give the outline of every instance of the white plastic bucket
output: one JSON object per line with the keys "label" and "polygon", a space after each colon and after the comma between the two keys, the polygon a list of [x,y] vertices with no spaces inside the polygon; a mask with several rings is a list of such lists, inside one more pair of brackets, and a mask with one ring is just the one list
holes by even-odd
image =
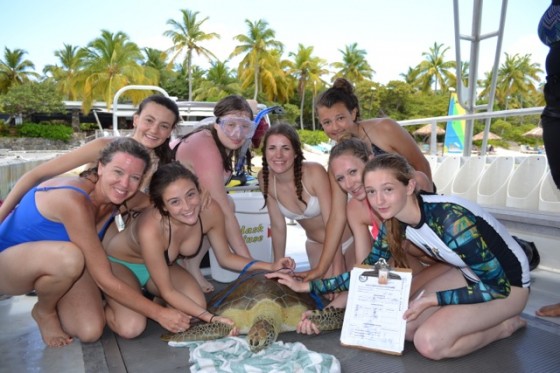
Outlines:
{"label": "white plastic bucket", "polygon": [[476,196],[478,184],[486,167],[486,156],[478,156],[467,158],[455,176],[451,186],[451,194],[456,196],[476,202]]}
{"label": "white plastic bucket", "polygon": [[477,190],[477,202],[482,205],[487,206],[497,206],[504,207],[506,202],[507,186],[509,180],[515,169],[515,158],[510,156],[504,157],[496,157],[481,177]]}
{"label": "white plastic bucket", "polygon": [[[261,192],[235,192],[230,194],[235,203],[236,209],[236,217],[239,223],[242,236],[248,246],[251,257],[257,260],[270,262],[272,259],[272,249],[270,233],[270,219],[266,208],[261,209],[264,204],[264,199]],[[238,272],[228,270],[220,266],[212,250],[210,250],[210,265],[211,275],[214,280],[219,282],[226,283],[232,282],[239,276]]]}
{"label": "white plastic bucket", "polygon": [[440,164],[433,174],[432,178],[435,185],[437,189],[437,194],[451,194],[451,186],[453,181],[461,166],[462,159],[461,156],[455,155],[446,155]]}
{"label": "white plastic bucket", "polygon": [[542,182],[540,187],[539,198],[539,204],[538,206],[540,211],[555,212],[557,213],[560,212],[560,190],[556,186],[552,178],[550,171],[548,171],[546,177]]}
{"label": "white plastic bucket", "polygon": [[543,156],[527,156],[515,170],[512,175],[508,183],[506,199],[506,207],[509,207],[532,210],[538,210],[539,202],[539,192],[541,183],[546,175],[547,167],[547,159]]}

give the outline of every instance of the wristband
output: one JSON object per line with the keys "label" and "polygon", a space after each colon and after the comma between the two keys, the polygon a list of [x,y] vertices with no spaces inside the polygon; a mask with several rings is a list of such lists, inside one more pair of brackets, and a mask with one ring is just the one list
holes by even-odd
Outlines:
{"label": "wristband", "polygon": [[251,261],[245,265],[245,266],[240,273],[240,276],[244,274],[254,263],[258,262],[258,260],[253,260]]}
{"label": "wristband", "polygon": [[209,323],[212,323],[214,317],[216,317],[216,315],[212,315],[212,316],[209,321]]}

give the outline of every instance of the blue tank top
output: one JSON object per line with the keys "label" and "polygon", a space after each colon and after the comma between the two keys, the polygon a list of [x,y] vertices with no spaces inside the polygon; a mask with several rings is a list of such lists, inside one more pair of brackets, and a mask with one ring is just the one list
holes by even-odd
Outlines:
{"label": "blue tank top", "polygon": [[[38,192],[59,189],[71,189],[84,195],[91,202],[89,195],[82,189],[72,186],[61,186],[57,187],[36,187],[27,192],[19,204],[5,220],[0,225],[0,252],[15,245],[26,242],[43,241],[71,241],[63,224],[46,219],[37,208],[35,201],[35,193]],[[114,216],[111,216],[98,233],[100,240],[105,233],[109,225],[113,220]]]}

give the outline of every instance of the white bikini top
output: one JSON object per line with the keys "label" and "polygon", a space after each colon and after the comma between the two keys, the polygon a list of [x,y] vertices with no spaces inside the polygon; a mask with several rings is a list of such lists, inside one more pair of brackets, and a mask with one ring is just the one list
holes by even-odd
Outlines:
{"label": "white bikini top", "polygon": [[281,213],[287,218],[293,220],[300,220],[313,218],[319,216],[321,213],[319,200],[316,196],[312,196],[308,191],[303,183],[302,184],[304,192],[310,197],[307,203],[305,211],[301,214],[297,214],[289,210],[282,205],[279,200],[277,196],[276,185],[276,179],[273,175],[274,185],[274,195]]}

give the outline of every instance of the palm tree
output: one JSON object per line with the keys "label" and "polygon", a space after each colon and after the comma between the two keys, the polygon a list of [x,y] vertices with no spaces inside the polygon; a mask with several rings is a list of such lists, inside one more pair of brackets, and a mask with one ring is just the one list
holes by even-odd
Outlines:
{"label": "palm tree", "polygon": [[166,70],[168,66],[167,59],[167,53],[163,51],[153,48],[146,47],[142,49],[143,53],[144,51],[145,59],[142,65],[151,67],[160,72]]}
{"label": "palm tree", "polygon": [[[110,110],[114,94],[122,87],[132,84],[139,84],[158,85],[158,77],[152,70],[146,69],[140,65],[142,55],[138,46],[129,40],[128,36],[122,32],[112,33],[106,30],[102,30],[102,35],[88,44],[85,52],[84,68],[82,77],[84,84],[82,105],[84,112],[88,112],[94,99],[102,99]],[[126,93],[134,102],[138,102],[146,96],[146,92],[131,91]]]}
{"label": "palm tree", "polygon": [[64,44],[64,48],[59,50],[55,51],[54,55],[58,58],[60,65],[46,65],[42,72],[55,82],[58,92],[62,94],[67,99],[73,101],[78,100],[80,90],[78,77],[83,65],[86,52],[77,46],[73,46],[68,44]]}
{"label": "palm tree", "polygon": [[496,97],[499,102],[503,104],[505,109],[512,108],[518,108],[523,107],[523,102],[527,102],[529,96],[537,91],[536,82],[540,81],[538,74],[542,72],[538,63],[532,63],[529,54],[522,56],[516,54],[512,56],[505,52],[506,59],[498,70]]}
{"label": "palm tree", "polygon": [[0,61],[0,93],[6,93],[11,86],[20,85],[31,80],[31,78],[38,78],[40,75],[30,69],[34,69],[34,64],[29,60],[23,58],[27,51],[20,49],[11,50],[5,47],[4,54],[4,59]]}
{"label": "palm tree", "polygon": [[245,22],[249,29],[247,35],[241,34],[235,36],[234,39],[242,43],[235,47],[229,58],[234,57],[246,53],[238,67],[238,75],[243,88],[248,87],[252,82],[254,85],[254,92],[253,99],[257,100],[262,83],[262,89],[269,97],[279,95],[284,96],[287,94],[277,86],[276,77],[284,75],[281,69],[282,62],[280,58],[283,50],[283,44],[275,39],[275,31],[267,27],[268,23],[264,20],[259,20],[254,23],[246,19]]}
{"label": "palm tree", "polygon": [[226,62],[217,61],[215,62],[211,62],[211,66],[206,75],[206,79],[203,80],[198,88],[194,91],[195,99],[203,101],[218,101],[228,95],[241,93],[241,87],[237,80],[233,71],[227,67]]}
{"label": "palm tree", "polygon": [[159,76],[160,86],[164,86],[169,79],[171,79],[173,72],[167,62],[168,56],[166,52],[153,48],[146,47],[142,49],[145,56],[144,62],[141,64],[146,68],[153,69]]}
{"label": "palm tree", "polygon": [[290,52],[289,55],[295,58],[288,72],[290,74],[298,78],[297,89],[300,99],[300,128],[304,130],[303,118],[305,97],[305,93],[308,85],[315,83],[319,80],[321,75],[328,73],[328,71],[322,67],[326,66],[326,61],[317,57],[312,56],[314,46],[306,47],[299,43],[297,53]]}
{"label": "palm tree", "polygon": [[414,86],[417,82],[419,72],[418,67],[413,68],[409,67],[407,72],[405,73],[401,73],[399,76],[403,78],[404,82],[412,86]]}
{"label": "palm tree", "polygon": [[372,77],[375,72],[371,67],[365,58],[367,52],[362,49],[358,49],[357,42],[349,45],[346,45],[344,50],[338,50],[343,54],[342,62],[336,62],[332,63],[332,66],[338,69],[333,79],[340,77],[344,77],[354,83],[362,81],[365,79],[372,79]]}
{"label": "palm tree", "polygon": [[456,77],[450,70],[456,66],[455,61],[444,61],[445,53],[451,48],[447,47],[442,49],[444,45],[434,42],[433,46],[430,48],[429,52],[423,52],[422,55],[426,58],[418,66],[418,78],[421,82],[421,86],[423,91],[429,90],[433,82],[434,92],[438,91],[438,83],[441,90],[444,91],[448,89],[450,81],[456,81]]}
{"label": "palm tree", "polygon": [[182,23],[171,19],[166,22],[174,28],[163,33],[172,39],[174,45],[168,50],[175,53],[170,60],[172,64],[180,53],[186,52],[185,61],[188,74],[189,95],[187,99],[192,100],[192,58],[193,50],[198,55],[202,55],[211,61],[217,59],[213,53],[200,45],[201,42],[221,37],[216,33],[205,33],[201,28],[202,24],[209,18],[207,17],[200,21],[197,21],[197,16],[200,12],[192,12],[186,9],[181,10],[182,16]]}

